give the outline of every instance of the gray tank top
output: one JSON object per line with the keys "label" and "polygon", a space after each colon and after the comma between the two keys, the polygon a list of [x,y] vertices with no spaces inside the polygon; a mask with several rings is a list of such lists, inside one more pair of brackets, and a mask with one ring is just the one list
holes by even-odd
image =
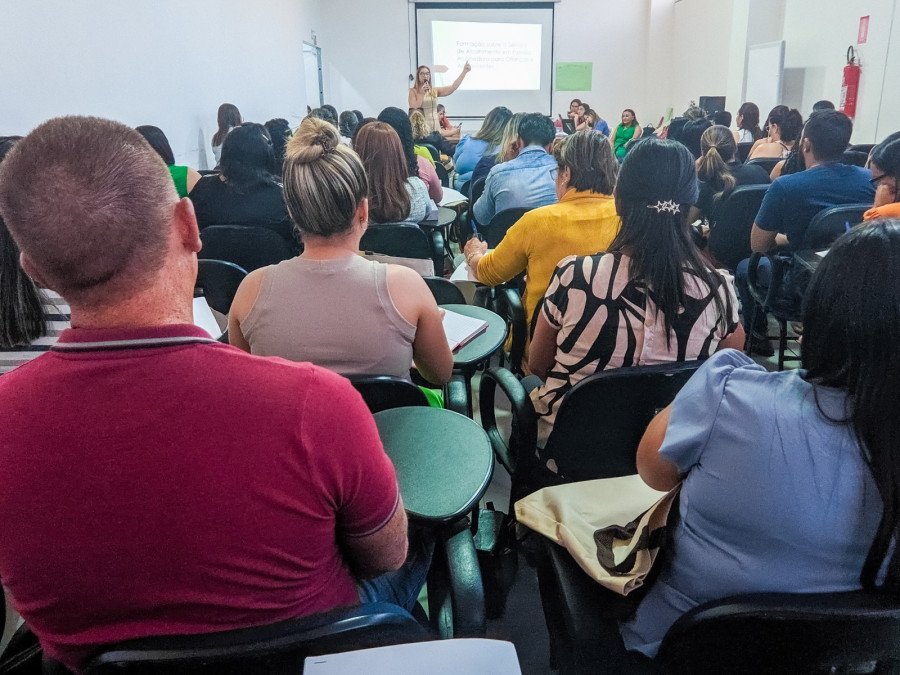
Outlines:
{"label": "gray tank top", "polygon": [[387,266],[354,255],[343,258],[328,260],[309,260],[297,257],[268,268],[257,299],[241,326],[253,354],[264,356],[278,356],[295,361],[307,361],[342,374],[373,374],[397,376],[408,380],[413,356],[412,345],[416,329],[397,310],[389,294],[386,279]]}

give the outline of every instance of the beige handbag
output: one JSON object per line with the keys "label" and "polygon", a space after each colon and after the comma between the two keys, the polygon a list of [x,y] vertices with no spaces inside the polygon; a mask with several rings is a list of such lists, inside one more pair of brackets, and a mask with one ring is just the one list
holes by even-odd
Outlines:
{"label": "beige handbag", "polygon": [[544,488],[518,501],[514,507],[518,522],[543,535],[567,549],[585,573],[606,588],[624,596],[641,586],[649,573],[668,534],[667,523],[671,509],[676,500],[680,485],[667,493],[656,491],[646,485],[638,475],[579,482]]}

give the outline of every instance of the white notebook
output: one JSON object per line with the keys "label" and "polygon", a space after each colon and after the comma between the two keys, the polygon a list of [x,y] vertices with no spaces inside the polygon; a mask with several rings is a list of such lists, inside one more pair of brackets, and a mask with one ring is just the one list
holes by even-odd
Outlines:
{"label": "white notebook", "polygon": [[487,329],[488,323],[484,320],[466,316],[446,309],[443,319],[443,325],[450,349],[456,351],[482,333]]}
{"label": "white notebook", "polygon": [[220,337],[223,332],[219,326],[205,298],[201,296],[193,298],[193,316],[195,325],[205,330],[211,337],[216,338]]}

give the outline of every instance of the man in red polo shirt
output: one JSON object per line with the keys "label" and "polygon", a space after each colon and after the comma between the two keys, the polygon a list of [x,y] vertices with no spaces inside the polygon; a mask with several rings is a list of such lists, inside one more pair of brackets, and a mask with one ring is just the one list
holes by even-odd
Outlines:
{"label": "man in red polo shirt", "polygon": [[[94,118],[72,117],[49,120],[20,142],[0,167],[0,213],[21,249],[24,269],[44,286],[59,292],[71,305],[71,326],[51,351],[0,379],[0,576],[18,610],[52,657],[75,669],[100,646],[140,636],[210,632],[269,623],[359,602],[358,580],[401,568],[407,556],[407,524],[392,464],[382,448],[373,419],[358,394],[345,379],[312,365],[255,357],[215,341],[192,324],[192,299],[200,240],[190,200],[179,200],[165,165],[139,134],[120,124]],[[414,598],[426,570],[420,564],[407,592]],[[407,598],[383,598],[409,605]]]}

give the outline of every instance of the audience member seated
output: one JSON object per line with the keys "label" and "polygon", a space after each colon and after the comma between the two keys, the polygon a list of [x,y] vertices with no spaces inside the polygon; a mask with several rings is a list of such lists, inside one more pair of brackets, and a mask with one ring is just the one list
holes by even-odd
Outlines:
{"label": "audience member seated", "polygon": [[767,137],[755,144],[751,150],[748,160],[760,158],[775,158],[786,159],[800,136],[803,126],[803,120],[801,114],[795,109],[788,109],[784,106],[779,106],[771,114],[767,123]]}
{"label": "audience member seated", "polygon": [[[69,316],[68,306],[55,292],[37,287],[20,265],[20,252],[0,216],[0,375],[4,374],[42,354],[57,340],[62,329],[68,328]],[[0,163],[21,137],[0,137]]]}
{"label": "audience member seated", "polygon": [[507,121],[512,117],[512,113],[508,108],[500,106],[492,109],[487,115],[479,131],[474,136],[464,135],[457,145],[453,159],[456,174],[454,180],[455,189],[460,189],[462,185],[471,180],[473,171],[480,159],[486,154],[495,154],[498,150]]}
{"label": "audience member seated", "polygon": [[443,197],[443,188],[434,166],[433,160],[429,161],[415,152],[414,142],[411,125],[407,114],[395,107],[387,107],[378,115],[378,121],[387,123],[396,131],[400,139],[407,165],[408,176],[421,178],[426,183],[429,197],[438,204]]}
{"label": "audience member seated", "polygon": [[[701,604],[736,594],[764,592],[809,593],[895,588],[898,570],[895,554],[887,565],[897,537],[896,471],[899,425],[895,401],[885,392],[894,391],[900,381],[896,346],[900,340],[900,293],[894,280],[900,252],[900,222],[883,220],[869,228],[858,228],[843,236],[819,266],[812,280],[803,317],[802,369],[770,373],[736,350],[715,353],[648,427],[638,451],[637,466],[642,479],[653,488],[666,491],[681,483],[680,514],[666,555],[660,555],[658,576],[630,620],[620,626],[624,647],[653,657],[670,626],[684,613]],[[614,628],[603,632],[612,656],[624,648]]]}
{"label": "audience member seated", "polygon": [[179,197],[186,197],[202,176],[197,171],[189,167],[181,165],[176,165],[173,152],[167,138],[162,130],[155,126],[147,125],[137,126],[135,130],[142,135],[152,147],[161,157],[169,169]]}
{"label": "audience member seated", "polygon": [[486,225],[497,213],[512,208],[534,208],[557,202],[556,185],[557,161],[549,154],[556,132],[551,120],[538,112],[524,115],[519,124],[518,137],[513,149],[515,156],[511,159],[494,166],[487,175],[483,193],[474,204],[473,211],[476,221]]}
{"label": "audience member seated", "polygon": [[610,133],[610,129],[608,124],[597,112],[592,109],[588,109],[585,114],[585,121],[586,125],[585,128],[597,131],[608,137]]}
{"label": "audience member seated", "polygon": [[560,202],[529,211],[511,227],[497,248],[489,252],[486,243],[473,238],[466,243],[464,249],[467,264],[480,283],[493,286],[506,282],[525,272],[526,278],[523,303],[529,325],[557,264],[562,258],[572,255],[590,255],[607,249],[619,230],[620,222],[612,194],[615,186],[617,166],[605,137],[598,132],[584,131],[566,137],[556,151],[555,158],[557,162],[556,192]]}
{"label": "audience member seated", "polygon": [[742,143],[755,142],[763,138],[764,134],[759,126],[760,118],[760,112],[758,106],[751,102],[744,102],[739,109],[735,120],[737,131],[733,132],[735,143]]}
{"label": "audience member seated", "polygon": [[701,182],[697,202],[691,208],[688,221],[692,223],[702,217],[707,218],[711,215],[715,202],[725,198],[738,186],[770,183],[769,176],[763,168],[757,165],[739,163],[736,158],[737,148],[732,134],[726,126],[717,125],[708,128],[700,138],[700,157],[696,162],[697,174]]}
{"label": "audience member seated", "polygon": [[325,121],[337,128],[339,124],[337,115],[330,110],[328,106],[324,106],[310,110],[308,116]]}
{"label": "audience member seated", "polygon": [[900,131],[890,136],[873,149],[870,157],[871,181],[875,188],[874,207],[865,213],[865,221],[881,218],[900,218],[900,196],[898,196],[898,180],[900,180]]}
{"label": "audience member seated", "polygon": [[626,145],[630,140],[640,138],[643,133],[643,130],[637,120],[634,111],[630,109],[625,109],[622,114],[621,121],[617,126],[609,141],[613,149],[616,158],[620,163],[627,153]]}
{"label": "audience member seated", "polygon": [[450,145],[455,146],[458,142],[460,138],[460,126],[453,126],[446,113],[446,109],[444,104],[438,104],[436,110],[437,110],[440,129],[440,132],[445,142]]}
{"label": "audience member seated", "polygon": [[373,122],[363,126],[354,140],[353,147],[363,162],[368,178],[369,222],[373,224],[409,221],[417,223],[422,221],[428,213],[429,199],[426,185],[419,177],[407,177],[406,162],[398,135],[387,123]]}
{"label": "audience member seated", "polygon": [[333,125],[337,128],[339,127],[339,114],[337,110],[333,105],[329,104],[323,104],[320,109],[327,111],[330,117],[333,121]]}
{"label": "audience member seated", "polygon": [[416,109],[409,113],[409,118],[411,126],[414,143],[414,150],[416,154],[424,158],[433,166],[435,165],[435,160],[426,144],[431,145],[437,149],[440,145],[441,138],[439,133],[435,132],[429,133],[425,116],[420,110]]}
{"label": "audience member seated", "polygon": [[[377,178],[366,173],[357,155],[338,143],[337,134],[325,123],[305,119],[289,143],[285,172],[285,193],[289,210],[305,244],[303,255],[253,272],[240,285],[229,316],[229,338],[234,345],[259,356],[279,356],[296,361],[307,361],[343,374],[386,374],[409,380],[412,361],[425,379],[439,385],[448,381],[452,370],[452,356],[443,330],[442,318],[434,299],[423,279],[411,269],[369,261],[358,255],[360,241],[369,219],[369,195]],[[357,139],[358,144],[369,132],[384,136],[387,125],[376,123],[365,125]],[[398,149],[398,165],[403,166]]]}
{"label": "audience member seated", "polygon": [[273,145],[268,133],[261,124],[247,123],[236,128],[227,136],[222,149],[220,174],[203,176],[197,183],[189,195],[194,207],[198,223],[201,229],[211,225],[222,225],[227,224],[264,227],[275,231],[291,243],[295,243],[293,232],[284,202],[280,180],[277,174]]}
{"label": "audience member seated", "polygon": [[276,118],[268,121],[264,124],[272,142],[273,152],[275,159],[276,175],[280,176],[284,161],[286,144],[292,132],[289,122],[285,119],[281,118]]}
{"label": "audience member seated", "polygon": [[[842,163],[841,159],[852,133],[852,122],[845,114],[831,110],[824,110],[812,114],[804,127],[800,145],[807,170],[781,177],[774,181],[765,195],[751,232],[751,247],[753,251],[767,253],[780,246],[795,249],[803,244],[806,229],[816,214],[827,208],[844,204],[872,203],[875,191],[870,181],[871,173],[866,169]],[[758,354],[769,355],[773,349],[766,339],[766,316],[757,311],[747,283],[748,259],[738,265],[735,276],[736,284],[741,303],[745,330],[750,334],[751,345]],[[769,270],[768,259],[763,259],[760,264],[759,283],[765,285]],[[802,289],[795,289],[792,273],[788,272],[784,287],[794,295],[802,295]],[[750,325],[756,312],[755,325]]]}
{"label": "audience member seated", "polygon": [[813,106],[813,113],[821,110],[835,110],[835,106],[833,102],[829,100],[818,100]]}
{"label": "audience member seated", "polygon": [[679,138],[672,140],[679,140],[691,153],[697,160],[701,155],[701,138],[704,132],[712,126],[712,122],[704,116],[693,120],[688,120],[682,128]]}
{"label": "audience member seated", "polygon": [[732,121],[732,114],[728,111],[723,110],[721,111],[716,111],[712,116],[711,122],[715,125],[719,125],[727,127],[725,128],[730,128]]}
{"label": "audience member seated", "polygon": [[575,110],[576,116],[573,121],[575,122],[576,131],[586,130],[591,128],[587,123],[586,118],[587,112],[590,108],[589,104],[585,102],[582,102],[577,105]]}
{"label": "audience member seated", "polygon": [[483,155],[473,171],[470,181],[472,185],[479,179],[486,178],[491,169],[496,165],[515,158],[518,153],[519,131],[521,122],[527,114],[523,113],[514,113],[507,122],[497,152]]}
{"label": "audience member seated", "polygon": [[[538,417],[539,447],[546,442],[563,396],[581,380],[601,370],[706,358],[719,347],[743,347],[744,335],[738,321],[737,300],[730,275],[713,269],[694,246],[686,210],[697,200],[698,184],[691,156],[680,143],[651,138],[638,144],[623,163],[614,195],[623,225],[605,254],[566,257],[558,264],[538,314],[528,359],[529,371],[545,382],[531,394]],[[719,127],[732,140],[727,127]]]}
{"label": "audience member seated", "polygon": [[570,120],[576,121],[578,117],[578,108],[582,103],[581,99],[575,98],[570,102],[570,106],[567,115]]}
{"label": "audience member seated", "polygon": [[341,142],[348,146],[351,145],[351,140],[356,129],[362,121],[356,117],[355,111],[348,111],[350,110],[341,112],[339,119],[339,127]]}
{"label": "audience member seated", "polygon": [[[377,599],[412,606],[428,566],[428,549],[413,548],[407,565],[407,524],[394,472],[367,407],[348,381],[317,366],[254,357],[214,340],[192,324],[192,299],[201,239],[190,201],[178,198],[164,163],[137,132],[116,122],[68,116],[39,125],[0,166],[0,213],[21,247],[24,269],[70,302],[73,325],[46,354],[0,378],[0,520],[5,523],[0,545],[0,575],[15,607],[40,640],[46,655],[77,671],[101,647],[139,637],[221,631],[261,625]],[[400,568],[394,575],[361,581]]]}
{"label": "audience member seated", "polygon": [[235,105],[228,103],[224,103],[219,106],[217,113],[217,120],[218,128],[212,138],[211,145],[216,164],[220,162],[222,146],[225,138],[232,129],[239,126],[243,123],[241,115],[238,109]]}

